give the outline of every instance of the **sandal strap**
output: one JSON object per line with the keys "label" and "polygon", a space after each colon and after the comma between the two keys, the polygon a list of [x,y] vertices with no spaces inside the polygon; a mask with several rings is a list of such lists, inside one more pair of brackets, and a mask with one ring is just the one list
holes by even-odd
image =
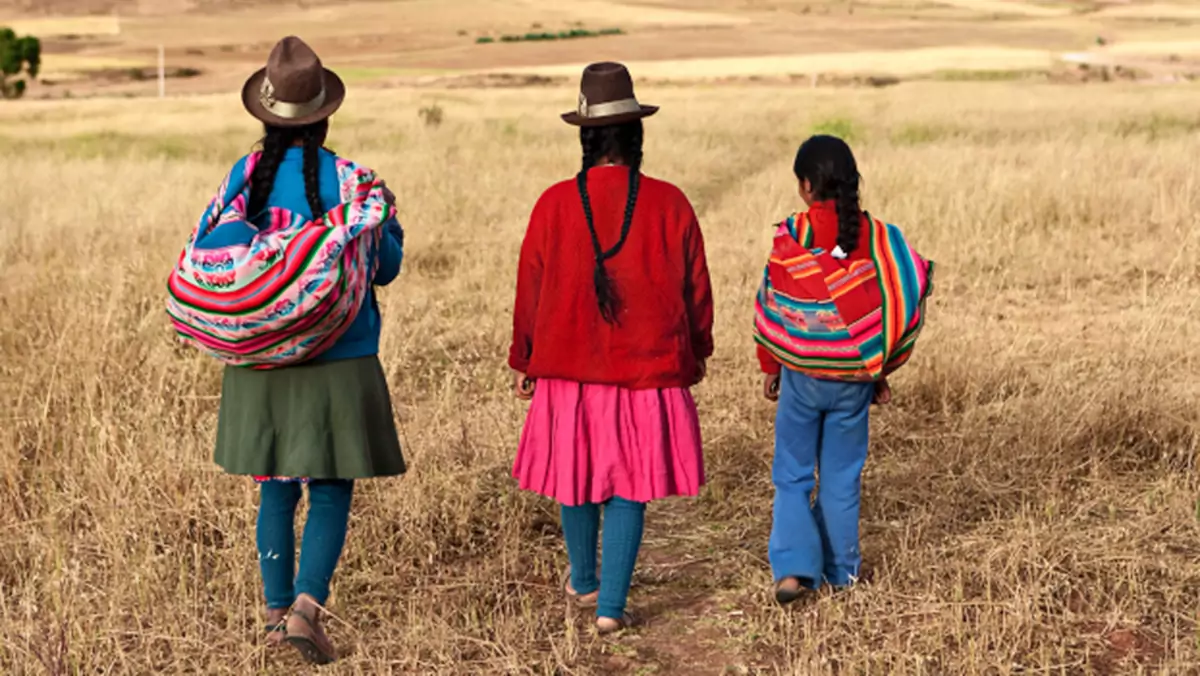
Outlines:
{"label": "sandal strap", "polygon": [[291,615],[297,617],[303,621],[310,627],[308,628],[315,630],[316,627],[314,618],[307,613],[306,611],[293,609],[290,614]]}

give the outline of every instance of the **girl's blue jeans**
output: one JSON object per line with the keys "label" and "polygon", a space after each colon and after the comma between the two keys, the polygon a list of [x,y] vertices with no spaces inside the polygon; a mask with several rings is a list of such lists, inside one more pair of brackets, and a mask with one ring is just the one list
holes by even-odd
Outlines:
{"label": "girl's blue jeans", "polygon": [[342,552],[346,536],[353,489],[353,480],[314,480],[308,483],[310,503],[307,522],[304,530],[298,573],[295,558],[295,511],[302,494],[301,484],[297,482],[266,481],[262,483],[257,526],[257,544],[260,566],[268,609],[290,608],[299,594],[310,594],[319,604],[325,604],[329,595],[331,580]]}
{"label": "girl's blue jeans", "polygon": [[775,451],[772,476],[776,490],[768,555],[776,582],[791,576],[816,590],[823,580],[839,588],[856,582],[860,568],[859,528],[861,476],[868,453],[869,415],[875,384],[817,380],[784,367],[777,413]]}
{"label": "girl's blue jeans", "polygon": [[615,619],[623,618],[634,569],[643,536],[645,504],[614,497],[604,504],[603,517],[603,563],[599,580],[597,576],[597,547],[600,534],[601,506],[597,504],[586,504],[572,507],[563,505],[561,509],[563,530],[570,566],[572,588],[577,594],[585,595],[599,590],[597,616]]}

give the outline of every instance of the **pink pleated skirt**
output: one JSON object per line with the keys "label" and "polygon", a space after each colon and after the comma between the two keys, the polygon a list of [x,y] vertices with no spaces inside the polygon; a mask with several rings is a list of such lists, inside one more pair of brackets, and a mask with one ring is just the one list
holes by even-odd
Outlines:
{"label": "pink pleated skirt", "polygon": [[559,380],[538,380],[512,472],[522,489],[536,492],[568,506],[606,502],[614,496],[641,503],[672,496],[696,496],[705,480],[700,430],[696,406],[688,389],[632,390],[610,385],[585,384]]}

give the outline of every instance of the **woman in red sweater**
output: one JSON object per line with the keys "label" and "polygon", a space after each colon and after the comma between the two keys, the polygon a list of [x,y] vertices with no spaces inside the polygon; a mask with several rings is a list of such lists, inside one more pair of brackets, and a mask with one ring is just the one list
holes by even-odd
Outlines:
{"label": "woman in red sweater", "polygon": [[[688,388],[702,381],[712,348],[713,304],[702,235],[692,207],[678,187],[641,175],[643,120],[658,109],[637,103],[628,71],[621,64],[603,63],[590,65],[583,74],[579,109],[562,117],[580,130],[584,167],[576,177],[547,189],[535,206],[521,252],[509,364],[516,373],[516,395],[532,402],[513,471],[521,487],[560,501],[570,572],[565,593],[578,604],[597,607],[596,629],[604,635],[627,627],[626,599],[642,536],[645,502],[676,495],[696,496],[705,479],[697,411]],[[604,509],[603,572],[598,580],[596,571],[601,505]]]}

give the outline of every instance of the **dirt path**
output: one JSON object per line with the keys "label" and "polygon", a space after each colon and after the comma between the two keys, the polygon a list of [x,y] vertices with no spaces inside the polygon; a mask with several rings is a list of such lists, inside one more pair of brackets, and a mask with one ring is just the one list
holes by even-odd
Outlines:
{"label": "dirt path", "polygon": [[769,581],[765,558],[766,539],[759,534],[746,538],[704,518],[690,501],[670,501],[653,510],[631,597],[631,607],[643,622],[637,630],[606,646],[606,653],[599,661],[607,673],[711,675],[749,673],[776,663],[755,646],[754,636],[749,630],[749,619],[784,611],[769,604],[765,585],[761,592],[746,584],[747,579],[761,578],[764,585]]}

